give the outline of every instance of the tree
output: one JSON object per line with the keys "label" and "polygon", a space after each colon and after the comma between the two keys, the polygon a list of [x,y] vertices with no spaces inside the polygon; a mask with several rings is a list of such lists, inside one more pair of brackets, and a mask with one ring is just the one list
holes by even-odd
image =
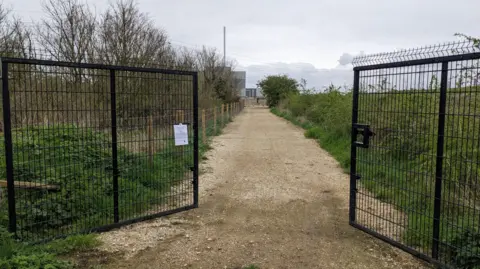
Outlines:
{"label": "tree", "polygon": [[299,92],[298,88],[299,84],[296,79],[291,78],[286,75],[270,75],[261,80],[257,84],[257,86],[260,87],[262,94],[265,96],[268,107],[274,107],[278,105],[280,101],[286,98],[290,94]]}
{"label": "tree", "polygon": [[37,42],[41,44],[48,54],[52,56],[55,60],[79,63],[88,62],[93,56],[95,44],[96,22],[95,16],[87,5],[80,3],[79,0],[49,0],[43,3],[44,10],[47,14],[47,19],[43,19],[37,27]]}
{"label": "tree", "polygon": [[104,62],[111,64],[119,65],[162,66],[167,62],[166,55],[169,52],[166,33],[161,29],[155,27],[154,23],[146,14],[140,11],[134,0],[120,0],[111,4],[109,8],[102,17],[99,29],[99,55]]}

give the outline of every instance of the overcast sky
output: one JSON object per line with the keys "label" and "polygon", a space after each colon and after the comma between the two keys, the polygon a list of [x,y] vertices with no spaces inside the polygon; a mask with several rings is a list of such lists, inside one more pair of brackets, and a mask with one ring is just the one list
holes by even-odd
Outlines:
{"label": "overcast sky", "polygon": [[[368,54],[455,40],[454,33],[459,32],[480,37],[479,0],[282,0],[138,0],[140,9],[148,13],[158,26],[166,30],[174,44],[192,47],[205,45],[223,50],[223,26],[227,26],[227,57],[238,60],[238,70],[247,70],[247,86],[254,86],[257,80],[268,74],[287,73],[298,79],[305,78],[310,86],[320,88],[332,82],[336,84],[351,84],[352,76],[350,62],[353,55],[363,52]],[[20,17],[27,21],[38,20],[42,15],[41,0],[3,0]],[[96,7],[98,14],[107,7],[110,0],[83,0]]]}

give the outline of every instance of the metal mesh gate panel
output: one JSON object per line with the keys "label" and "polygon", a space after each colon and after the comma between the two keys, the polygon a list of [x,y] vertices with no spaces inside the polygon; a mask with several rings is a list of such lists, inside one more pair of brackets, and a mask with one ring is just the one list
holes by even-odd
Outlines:
{"label": "metal mesh gate panel", "polygon": [[354,81],[351,177],[350,223],[355,226],[430,262],[454,268],[475,268],[480,265],[480,119],[480,50],[469,43],[461,43],[358,58],[356,62]]}
{"label": "metal mesh gate panel", "polygon": [[[145,219],[193,208],[198,204],[198,147],[197,76],[195,72],[86,64],[20,59],[2,59],[3,113],[3,137],[5,144],[2,155],[4,167],[1,172],[8,187],[0,206],[1,214],[9,217],[0,220],[22,240],[33,241],[45,240],[81,232],[104,230]],[[189,144],[184,146],[174,146],[173,127],[176,123],[188,126]]]}

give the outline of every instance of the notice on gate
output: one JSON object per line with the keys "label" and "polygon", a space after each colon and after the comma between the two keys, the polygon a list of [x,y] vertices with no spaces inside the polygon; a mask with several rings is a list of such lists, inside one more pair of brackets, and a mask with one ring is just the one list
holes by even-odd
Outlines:
{"label": "notice on gate", "polygon": [[175,146],[189,145],[188,144],[188,130],[187,125],[184,125],[180,124],[178,125],[174,125],[174,134]]}

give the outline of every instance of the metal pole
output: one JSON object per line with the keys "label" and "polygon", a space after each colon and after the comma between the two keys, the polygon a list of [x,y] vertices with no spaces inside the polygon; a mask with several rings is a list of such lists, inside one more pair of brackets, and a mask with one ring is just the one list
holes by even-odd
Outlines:
{"label": "metal pole", "polygon": [[194,130],[193,137],[194,148],[193,155],[194,162],[193,177],[193,192],[194,197],[193,201],[193,205],[196,209],[198,207],[199,193],[199,142],[198,140],[199,136],[198,111],[198,75],[196,72],[193,76],[193,122],[194,120],[193,127],[193,132]]}
{"label": "metal pole", "polygon": [[223,30],[223,42],[224,40],[223,47],[224,51],[223,62],[224,67],[226,67],[226,28],[224,25]]}
{"label": "metal pole", "polygon": [[6,165],[7,192],[8,198],[8,207],[9,223],[8,228],[9,232],[16,234],[16,211],[14,183],[13,164],[13,151],[11,127],[11,113],[9,92],[8,79],[8,63],[2,61],[2,86],[3,102],[4,134]]}
{"label": "metal pole", "polygon": [[441,80],[440,91],[439,114],[438,124],[437,143],[436,171],[435,184],[433,227],[432,256],[435,260],[439,258],[440,229],[441,209],[441,197],[442,189],[444,149],[444,140],[446,108],[446,95],[448,83],[448,62],[443,62],[442,65]]}
{"label": "metal pole", "polygon": [[114,206],[113,210],[114,216],[114,223],[118,223],[120,218],[119,217],[119,192],[118,179],[119,175],[118,162],[118,150],[117,135],[116,102],[116,85],[115,70],[110,70],[110,83],[111,105],[111,121],[112,143],[112,156],[113,178],[113,183],[112,181],[113,189],[113,198]]}
{"label": "metal pole", "polygon": [[358,107],[359,85],[360,78],[359,73],[361,71],[355,70],[354,73],[353,91],[352,106],[352,123],[351,146],[351,151],[350,178],[349,217],[349,222],[353,224],[356,220],[356,205],[357,183],[356,158],[357,151],[356,146],[357,135],[356,130],[353,126],[357,123],[358,117]]}

